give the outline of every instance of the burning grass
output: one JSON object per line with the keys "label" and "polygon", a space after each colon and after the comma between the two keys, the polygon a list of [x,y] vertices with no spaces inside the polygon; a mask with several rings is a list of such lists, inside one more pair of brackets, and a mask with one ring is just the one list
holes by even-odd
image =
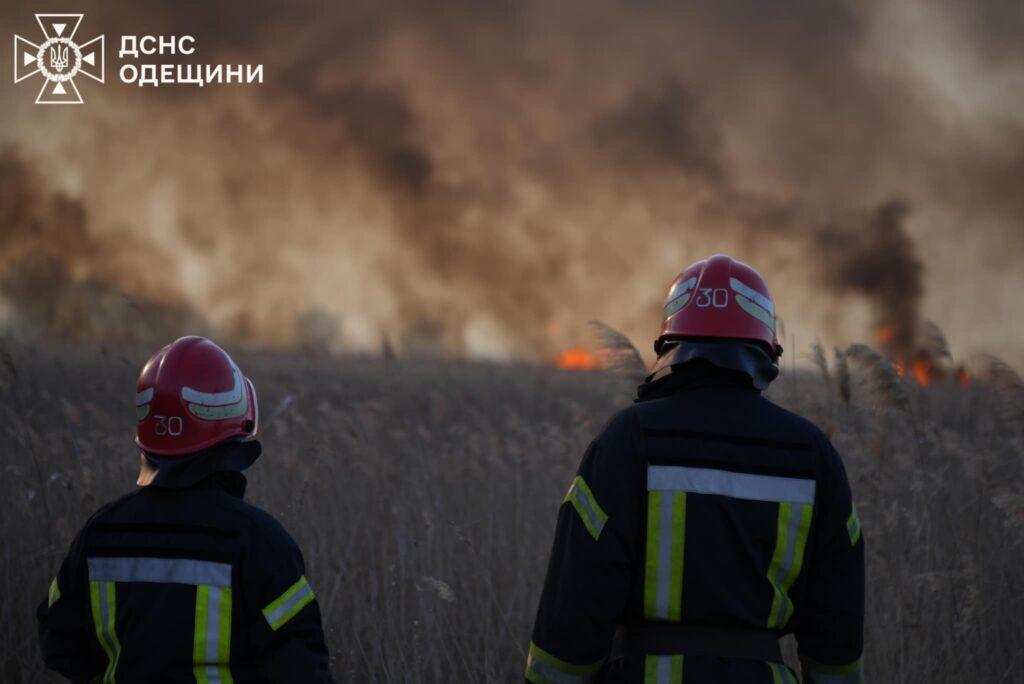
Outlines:
{"label": "burning grass", "polygon": [[585,371],[596,370],[600,368],[600,360],[598,355],[594,352],[587,349],[575,347],[563,350],[556,355],[553,361],[553,365],[562,370],[581,370]]}
{"label": "burning grass", "polygon": [[[633,379],[617,372],[569,373],[550,368],[445,362],[386,361],[253,353],[235,355],[260,389],[264,412],[264,458],[250,472],[250,499],[280,517],[305,550],[309,575],[321,600],[336,673],[341,681],[518,681],[547,557],[556,511],[585,445],[612,411],[629,402]],[[1023,386],[1012,369],[992,362],[991,376],[963,388],[947,377],[925,388],[897,377],[887,356],[857,346],[828,359],[822,349],[814,356],[821,373],[784,373],[771,390],[774,399],[811,417],[830,433],[847,464],[865,530],[869,562],[867,669],[872,682],[1018,681],[1024,666],[1024,614],[1019,569],[1024,565]],[[9,345],[0,356],[0,432],[4,443],[0,570],[0,681],[56,681],[43,674],[36,645],[34,610],[75,531],[102,502],[132,488],[136,460],[131,443],[132,388],[143,351],[122,354],[94,347],[60,348]]]}

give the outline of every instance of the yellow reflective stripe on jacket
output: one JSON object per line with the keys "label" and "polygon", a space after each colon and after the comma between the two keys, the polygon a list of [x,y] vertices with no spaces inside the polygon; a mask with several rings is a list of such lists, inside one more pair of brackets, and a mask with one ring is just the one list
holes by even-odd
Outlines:
{"label": "yellow reflective stripe on jacket", "polygon": [[116,616],[116,586],[114,582],[98,581],[90,581],[90,598],[92,615],[95,632],[100,644],[108,658],[108,665],[101,680],[106,684],[114,684],[121,647],[116,634],[115,624]]}
{"label": "yellow reflective stripe on jacket", "polygon": [[48,607],[52,607],[61,596],[58,584],[57,577],[54,577],[50,585],[48,592]]}
{"label": "yellow reflective stripe on jacket", "polygon": [[766,662],[772,674],[772,684],[798,684],[797,679],[789,668],[783,664],[774,662]]}
{"label": "yellow reflective stripe on jacket", "polygon": [[230,670],[230,652],[232,609],[232,588],[197,584],[196,593],[193,657],[194,674],[197,684],[210,684],[214,682],[229,684],[233,681]]}
{"label": "yellow reflective stripe on jacket", "polygon": [[684,563],[687,492],[665,490],[648,492],[647,531],[645,557],[644,598],[644,615],[647,619],[680,620]]}
{"label": "yellow reflective stripe on jacket", "polygon": [[851,504],[851,513],[846,522],[846,526],[850,540],[851,545],[855,545],[861,536],[861,527],[858,515],[854,504]]}
{"label": "yellow reflective stripe on jacket", "polygon": [[531,642],[527,662],[526,679],[535,684],[582,684],[593,681],[594,677],[604,663],[604,660],[585,665],[578,665],[561,660],[540,648],[535,643]]}
{"label": "yellow reflective stripe on jacket", "polygon": [[646,655],[644,662],[644,684],[682,684],[684,661],[684,655]]}
{"label": "yellow reflective stripe on jacket", "polygon": [[313,591],[306,578],[303,576],[279,597],[261,610],[272,630],[276,631],[282,627],[315,598]]}
{"label": "yellow reflective stripe on jacket", "polygon": [[803,558],[812,518],[813,505],[784,502],[779,504],[776,544],[767,574],[774,592],[773,600],[767,623],[767,627],[780,629],[784,627],[791,617],[794,610],[792,601],[787,592],[799,574],[803,563]]}
{"label": "yellow reflective stripe on jacket", "polygon": [[805,684],[860,684],[864,683],[863,663],[861,658],[844,665],[829,665],[817,662],[801,654],[800,659]]}
{"label": "yellow reflective stripe on jacket", "polygon": [[584,479],[580,476],[576,476],[562,502],[571,502],[593,539],[598,540],[608,518],[607,514],[600,507]]}

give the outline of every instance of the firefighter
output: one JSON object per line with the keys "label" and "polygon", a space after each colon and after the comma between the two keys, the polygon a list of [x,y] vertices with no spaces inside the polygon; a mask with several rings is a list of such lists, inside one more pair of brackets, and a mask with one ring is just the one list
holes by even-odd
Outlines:
{"label": "firefighter", "polygon": [[783,663],[778,638],[795,634],[805,683],[851,684],[863,681],[864,542],[843,463],[826,436],[810,422],[773,404],[760,394],[777,375],[781,349],[775,333],[775,305],[763,280],[753,268],[720,254],[688,267],[673,283],[664,308],[662,331],[655,345],[657,359],[634,404],[613,417],[589,447],[559,511],[555,539],[529,649],[526,680],[566,684],[591,681],[681,683],[796,683],[796,674]]}
{"label": "firefighter", "polygon": [[255,437],[259,415],[254,385],[220,347],[203,337],[184,337],[158,351],[144,366],[138,379],[136,399],[136,442],[142,451],[139,489],[99,509],[76,537],[38,612],[41,647],[46,666],[77,682],[332,682],[319,609],[297,544],[271,515],[242,501],[246,481],[241,472],[257,459],[262,449]]}

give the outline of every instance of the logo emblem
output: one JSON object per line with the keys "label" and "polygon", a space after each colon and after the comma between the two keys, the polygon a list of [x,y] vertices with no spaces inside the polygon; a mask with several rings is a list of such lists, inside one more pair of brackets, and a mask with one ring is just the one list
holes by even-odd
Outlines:
{"label": "logo emblem", "polygon": [[73,40],[84,15],[80,14],[34,14],[43,34],[44,41],[38,45],[18,35],[14,35],[14,82],[17,83],[37,74],[42,74],[44,81],[36,100],[36,104],[81,104],[83,101],[74,80],[76,76],[83,75],[99,82],[104,83],[104,36],[100,35],[80,45]]}

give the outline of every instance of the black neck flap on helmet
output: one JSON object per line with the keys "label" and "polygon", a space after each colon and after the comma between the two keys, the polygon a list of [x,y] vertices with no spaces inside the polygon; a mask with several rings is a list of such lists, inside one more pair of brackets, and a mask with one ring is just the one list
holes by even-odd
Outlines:
{"label": "black neck flap on helmet", "polygon": [[764,391],[779,374],[779,367],[767,348],[759,342],[727,338],[688,337],[675,339],[664,339],[659,347],[659,356],[650,373],[638,390],[638,396],[642,398],[651,394],[655,387],[673,376],[677,376],[704,365],[695,362],[701,361],[721,369],[746,376],[757,391]]}
{"label": "black neck flap on helmet", "polygon": [[[217,473],[233,473],[238,475],[253,464],[260,456],[262,449],[260,442],[254,439],[241,440],[231,439],[185,457],[158,456],[144,452],[146,459],[158,470],[150,486],[166,489],[184,489],[189,488]],[[242,487],[244,492],[244,477]]]}

